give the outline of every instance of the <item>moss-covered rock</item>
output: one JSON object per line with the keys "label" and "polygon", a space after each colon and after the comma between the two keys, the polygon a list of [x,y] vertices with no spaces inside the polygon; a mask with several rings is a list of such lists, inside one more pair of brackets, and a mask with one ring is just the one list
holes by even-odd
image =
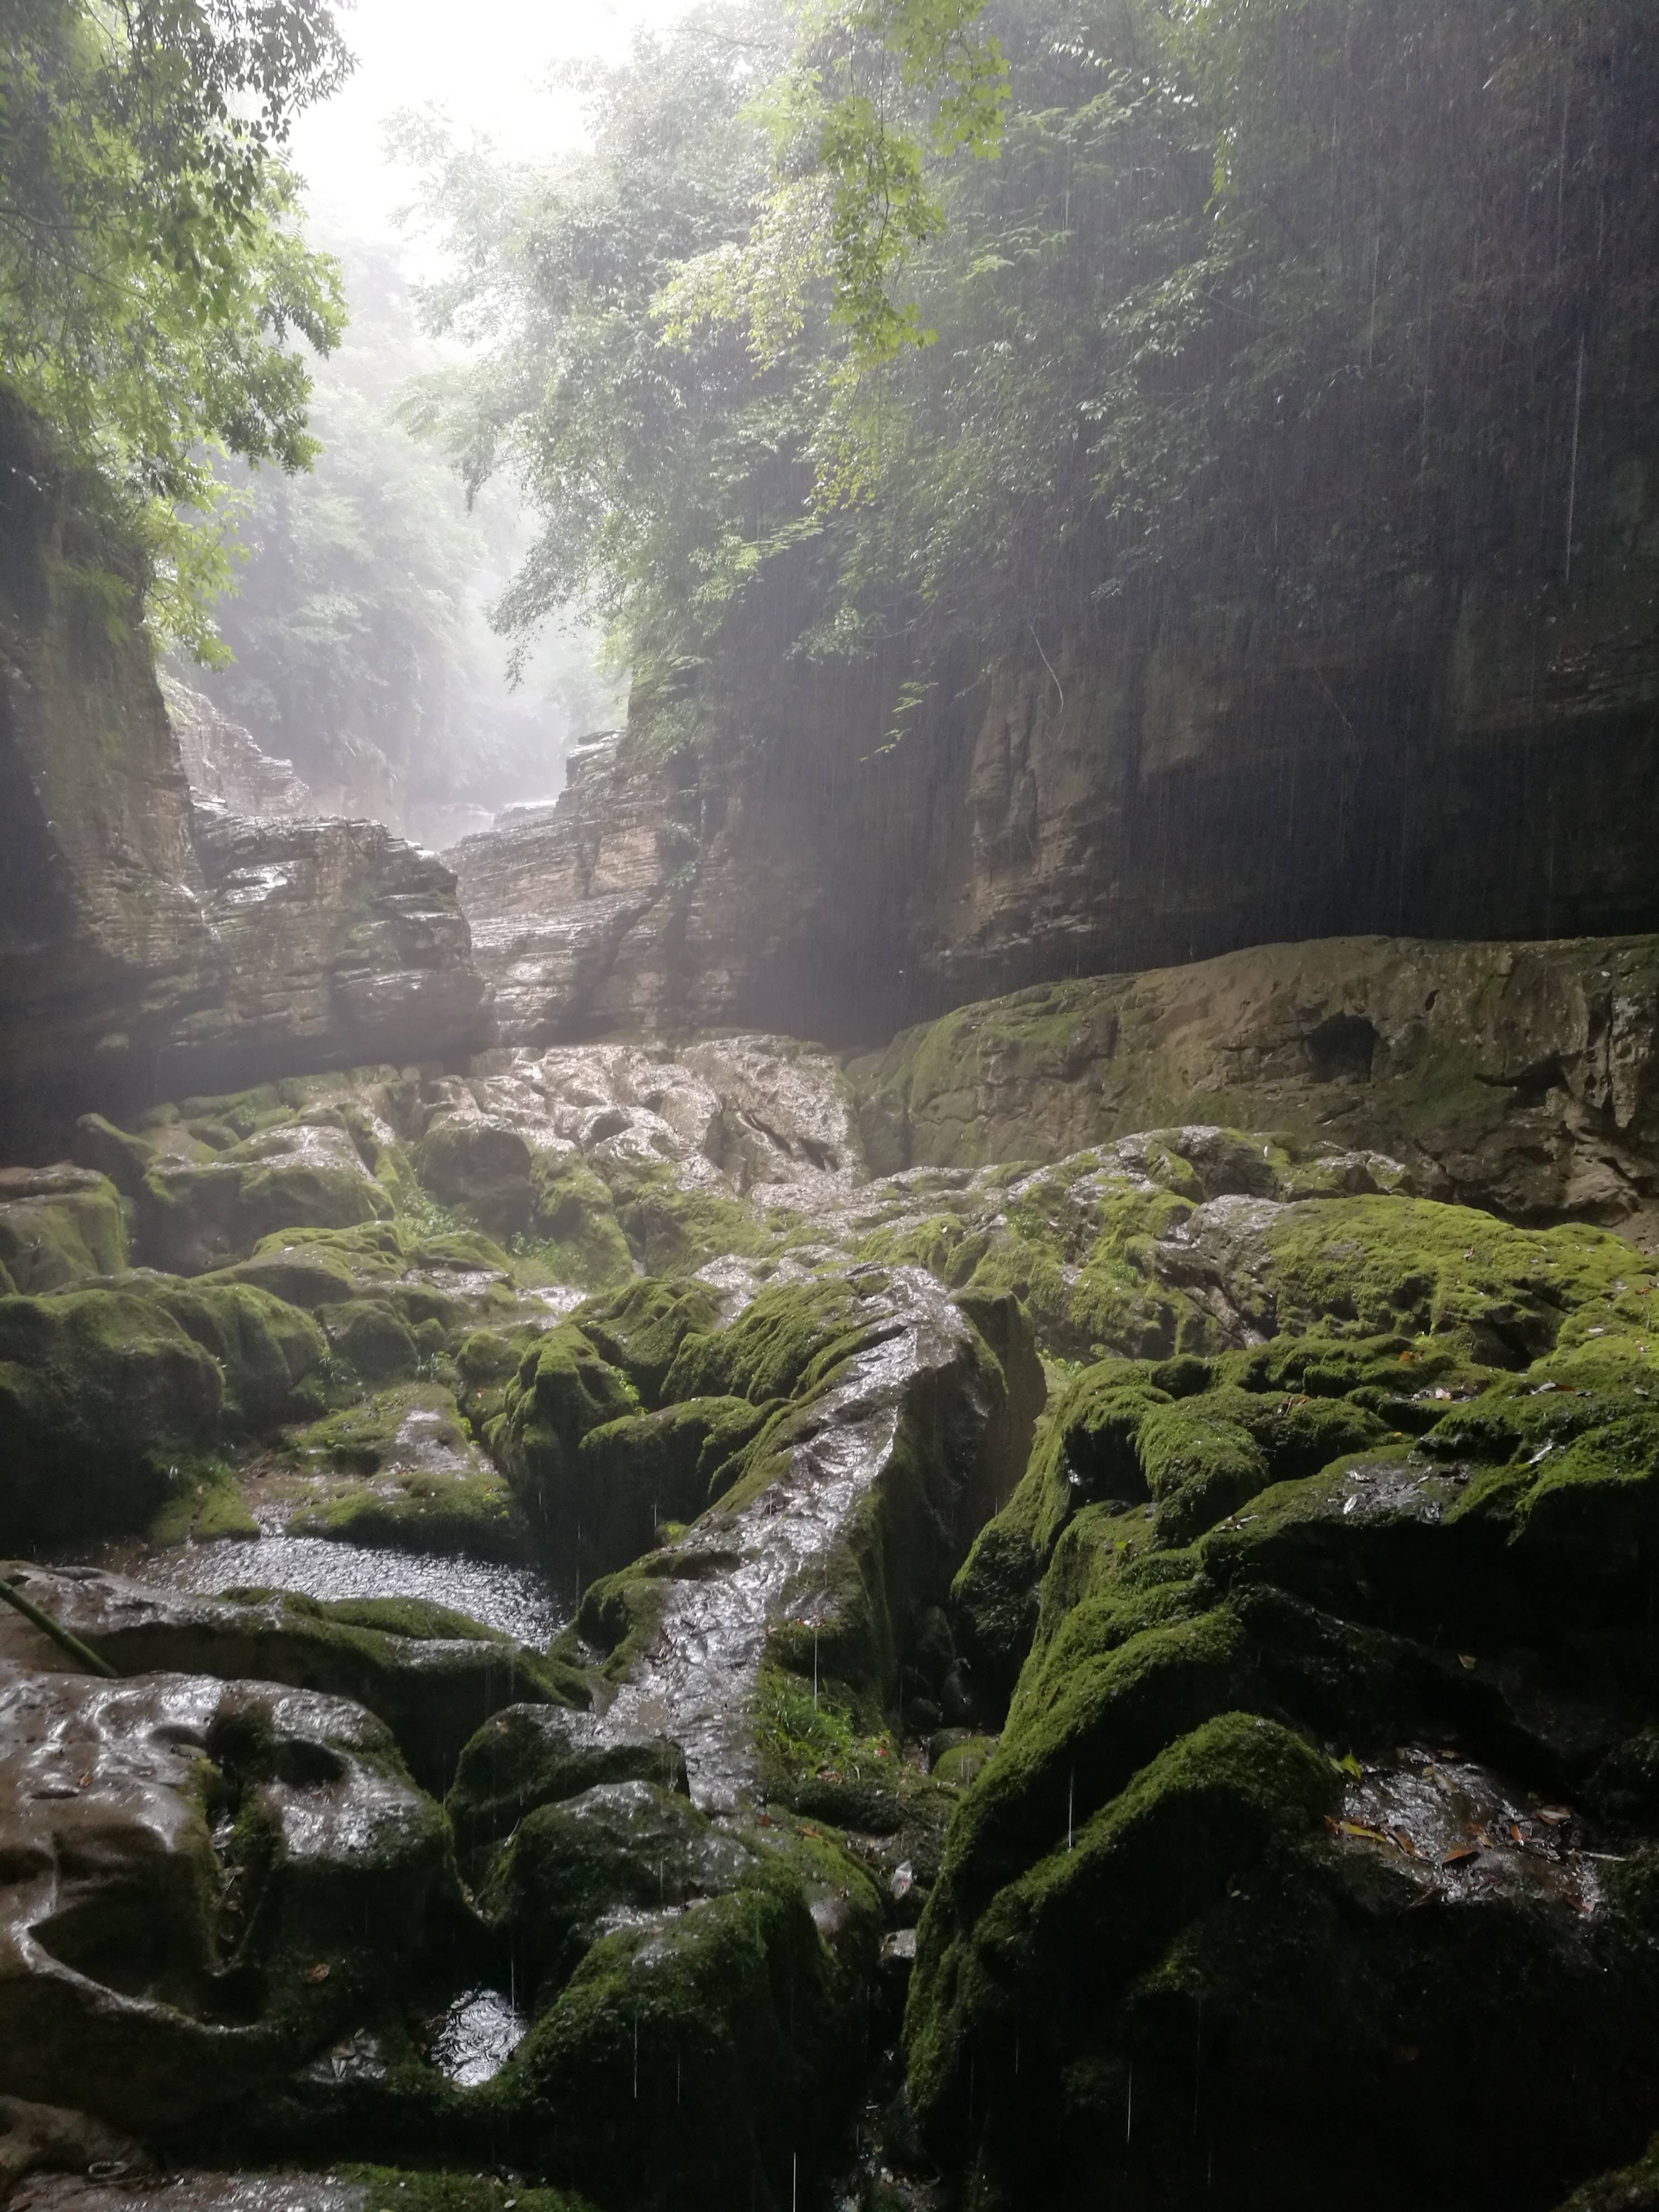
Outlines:
{"label": "moss-covered rock", "polygon": [[125,1213],[116,1188],[102,1174],[64,1164],[46,1169],[0,1168],[0,1260],[15,1291],[25,1295],[54,1291],[87,1278],[119,1273],[127,1266]]}
{"label": "moss-covered rock", "polygon": [[691,1333],[706,1334],[717,1325],[719,1309],[714,1294],[702,1283],[644,1279],[611,1297],[590,1301],[577,1310],[577,1323],[605,1358],[628,1377],[648,1407],[659,1405],[668,1374],[683,1342]]}
{"label": "moss-covered rock", "polygon": [[6,1522],[19,1536],[137,1528],[167,1493],[179,1462],[213,1449],[221,1431],[226,1394],[220,1363],[154,1297],[135,1291],[100,1289],[0,1300],[0,1474]]}
{"label": "moss-covered rock", "polygon": [[[1382,1777],[1346,1792],[1334,1762],[1265,1717],[1221,1714],[1171,1743],[1069,1839],[1063,1826],[962,1938],[949,1936],[954,1869],[949,1867],[924,1923],[907,2027],[912,2094],[922,2118],[1019,2191],[1066,2193],[1085,2175],[1107,2179],[1127,2203],[1200,2197],[1213,2174],[1240,2203],[1310,2206],[1327,2200],[1331,2160],[1345,2158],[1377,2185],[1439,2207],[1495,2185],[1537,2203],[1626,2131],[1644,2102],[1652,2028],[1644,1997],[1654,1909],[1640,1880],[1602,1886],[1510,1850],[1507,1867],[1458,1871],[1483,1855],[1428,1808],[1391,1833],[1370,1803],[1390,1803]],[[1483,2040],[1479,2028],[1496,2001],[1510,2021],[1553,2021],[1585,2069],[1561,2068],[1551,2035],[1517,2051]],[[1024,2094],[976,2100],[972,2080],[1012,2081],[1016,2043]],[[969,1819],[1002,1753],[957,1815]]]}
{"label": "moss-covered rock", "polygon": [[[1258,1288],[1291,1286],[1304,1334],[1206,1358],[1086,1370],[1048,1417],[1024,1483],[981,1537],[952,1599],[958,1638],[975,1650],[1027,1654],[1000,1744],[953,1814],[938,1882],[923,1918],[908,2027],[912,2093],[946,2164],[975,2167],[993,2203],[1066,2196],[1103,2172],[1127,2204],[1182,2202],[1208,2187],[1210,2130],[1191,2151],[1194,2088],[1237,2201],[1312,2205],[1339,2156],[1432,2204],[1465,2203],[1501,2165],[1506,2186],[1543,2203],[1645,2124],[1644,1973],[1659,1925],[1644,1873],[1659,1795],[1631,1690],[1652,1680],[1648,1623],[1659,1600],[1659,1404],[1644,1354],[1595,1356],[1646,1289],[1646,1270],[1596,1231],[1530,1235],[1488,1223],[1456,1241],[1440,1206],[1338,1200],[1292,1210],[1294,1236],[1276,1249],[1277,1208],[1248,1224]],[[1582,2100],[1545,2069],[1476,2057],[1453,2098],[1443,2085],[1490,2010],[1571,2022],[1571,2048],[1594,2055]],[[1560,1846],[1572,1801],[1611,1826],[1612,1876]],[[1425,1223],[1425,1280],[1408,1284],[1394,1262],[1414,1218]],[[970,2111],[975,2075],[1005,2086]]]}
{"label": "moss-covered rock", "polygon": [[[1599,1205],[1611,1219],[1643,1204],[1648,1135],[1646,1013],[1653,987],[1652,940],[1591,940],[1521,946],[1402,943],[1374,938],[1260,946],[1177,969],[1049,983],[952,1012],[848,1069],[873,1170],[1063,1156],[1132,1133],[1200,1121],[1279,1132],[1316,1159],[1333,1133],[1404,1162],[1426,1193],[1534,1220]],[[1616,1027],[1632,1038],[1630,1066],[1611,1078],[1601,1042]]]}
{"label": "moss-covered rock", "polygon": [[517,1374],[504,1389],[501,1410],[488,1427],[489,1447],[526,1509],[559,1540],[574,1542],[574,1516],[567,1522],[566,1510],[577,1449],[589,1431],[639,1411],[638,1395],[625,1376],[606,1361],[580,1330],[567,1322],[554,1328],[523,1354]]}
{"label": "moss-covered rock", "polygon": [[122,1673],[166,1671],[282,1683],[352,1700],[386,1722],[416,1778],[440,1796],[447,1787],[462,1749],[493,1713],[509,1705],[528,1702],[586,1704],[586,1692],[579,1677],[447,1607],[409,1598],[322,1602],[292,1592],[234,1591],[213,1598],[166,1593],[114,1576],[30,1568],[25,1592]]}
{"label": "moss-covered rock", "polygon": [[387,1729],[354,1704],[296,1690],[168,1672],[128,1682],[43,1674],[11,1684],[7,1698],[9,1756],[0,1782],[0,2062],[8,2094],[89,2112],[155,2141],[231,2114],[370,2015],[407,2001],[462,1911],[446,1820],[411,1784]]}
{"label": "moss-covered rock", "polygon": [[[648,1912],[595,1942],[519,2051],[501,2089],[556,2160],[561,2177],[620,2204],[725,2212],[733,2204],[787,2203],[793,2184],[803,2197],[830,2165],[861,2069],[864,1989],[873,1956],[876,1923],[869,1883],[846,1856],[811,1840],[795,1848],[821,1876],[811,1884],[784,1848],[757,1848],[738,1886],[683,1911]],[[647,1860],[636,1869],[647,1893],[657,1872]],[[554,1820],[564,1808],[531,1819]]]}
{"label": "moss-covered rock", "polygon": [[352,1299],[330,1312],[328,1327],[331,1351],[367,1382],[381,1382],[414,1373],[421,1356],[413,1331],[391,1307],[374,1299]]}
{"label": "moss-covered rock", "polygon": [[604,1784],[637,1780],[682,1796],[690,1794],[684,1760],[678,1747],[664,1737],[617,1735],[601,1728],[592,1716],[536,1704],[509,1707],[494,1716],[464,1747],[447,1802],[459,1849],[472,1855],[510,1833],[527,1814]]}
{"label": "moss-covered rock", "polygon": [[224,1411],[229,1420],[256,1431],[311,1409],[315,1399],[309,1386],[329,1351],[322,1330],[308,1314],[255,1286],[199,1279],[190,1281],[155,1281],[146,1294],[218,1362],[225,1383]]}
{"label": "moss-covered rock", "polygon": [[476,1448],[453,1395],[441,1382],[414,1382],[380,1390],[313,1424],[289,1438],[283,1455],[307,1480],[294,1487],[287,1530],[398,1550],[494,1559],[521,1559],[532,1547],[532,1532],[507,1483]]}
{"label": "moss-covered rock", "polygon": [[636,1273],[632,1250],[617,1215],[612,1195],[606,1183],[576,1154],[543,1163],[535,1183],[533,1207],[528,1223],[514,1242],[523,1276],[601,1292],[630,1283]]}
{"label": "moss-covered rock", "polygon": [[710,1334],[692,1331],[682,1341],[662,1389],[670,1401],[698,1397],[743,1397],[757,1405],[793,1397],[816,1367],[821,1372],[852,1348],[866,1321],[859,1290],[848,1278],[835,1276],[809,1282],[771,1286],[762,1290],[730,1328]]}
{"label": "moss-covered rock", "polygon": [[645,1913],[684,1910],[733,1891],[754,1865],[754,1853],[734,1836],[712,1825],[684,1796],[665,1790],[652,1780],[609,1780],[527,1812],[495,1862],[480,1900],[487,1915],[507,1937],[527,1992],[547,2003],[599,1937]]}
{"label": "moss-covered rock", "polygon": [[392,1216],[394,1202],[360,1156],[349,1133],[334,1121],[301,1120],[289,1115],[281,1123],[203,1162],[160,1156],[147,1170],[138,1202],[138,1237],[142,1255],[151,1263],[185,1275],[204,1273],[252,1254],[262,1238],[295,1226],[339,1228]]}
{"label": "moss-covered rock", "polygon": [[1559,2212],[1655,2212],[1659,2206],[1659,2142],[1650,2142],[1644,2155],[1633,2164],[1582,2185],[1559,2206]]}
{"label": "moss-covered rock", "polygon": [[125,1198],[137,1199],[145,1174],[155,1156],[155,1146],[144,1138],[124,1131],[100,1114],[88,1114],[76,1120],[73,1140],[73,1155],[78,1165],[106,1176]]}
{"label": "moss-covered rock", "polygon": [[549,1524],[580,1534],[580,1560],[585,1571],[597,1576],[610,1572],[655,1546],[664,1524],[689,1522],[738,1477],[744,1451],[770,1419],[771,1407],[752,1406],[745,1398],[697,1398],[611,1421],[586,1432],[574,1455],[566,1455],[557,1482],[545,1493]]}

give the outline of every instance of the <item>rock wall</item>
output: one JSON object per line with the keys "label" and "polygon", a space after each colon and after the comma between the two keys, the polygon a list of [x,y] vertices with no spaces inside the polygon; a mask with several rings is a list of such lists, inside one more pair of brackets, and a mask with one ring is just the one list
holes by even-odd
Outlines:
{"label": "rock wall", "polygon": [[1653,1045],[1659,1018],[1659,939],[1602,938],[1526,945],[1434,944],[1371,938],[1259,948],[1174,969],[1042,986],[966,1008],[901,1035],[886,1051],[850,1063],[867,1155],[878,1173],[919,1167],[976,1167],[1000,1157],[1056,1158],[1153,1127],[1214,1121],[1275,1131],[1314,1146],[1380,1148],[1406,1163],[1424,1194],[1537,1222],[1577,1216],[1619,1226],[1642,1242],[1659,1229],[1659,1097]]}
{"label": "rock wall", "polygon": [[288,761],[266,753],[246,729],[228,720],[206,696],[173,680],[163,680],[163,694],[194,801],[198,805],[218,805],[230,812],[246,817],[293,819],[313,817],[322,811],[310,789]]}
{"label": "rock wall", "polygon": [[773,635],[721,672],[727,746],[664,760],[640,727],[580,768],[556,808],[468,841],[453,856],[488,967],[502,989],[504,1035],[536,1042],[633,1028],[752,1022],[841,1042],[870,1042],[954,1005],[1047,980],[1199,960],[1248,945],[1364,933],[1442,939],[1539,939],[1650,930],[1659,918],[1650,856],[1659,829],[1659,477],[1634,449],[1588,472],[1571,591],[1493,566],[1452,584],[1391,579],[1323,633],[1241,603],[1133,617],[1108,609],[1052,629],[1028,625],[1000,673],[947,669],[894,738],[905,665],[873,662],[840,672],[791,661]]}
{"label": "rock wall", "polygon": [[139,619],[138,564],[92,485],[66,482],[27,422],[0,415],[0,1129],[12,1152],[33,1150],[76,1113],[301,1068],[382,1057],[443,1058],[479,1041],[483,997],[449,871],[372,823],[251,822],[195,807]]}

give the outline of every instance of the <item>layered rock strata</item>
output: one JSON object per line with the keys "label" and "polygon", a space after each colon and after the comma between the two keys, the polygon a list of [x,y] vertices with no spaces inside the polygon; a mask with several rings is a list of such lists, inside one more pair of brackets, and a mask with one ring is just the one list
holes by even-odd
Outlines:
{"label": "layered rock strata", "polygon": [[290,762],[266,753],[246,728],[228,720],[206,696],[170,679],[163,683],[163,694],[192,798],[198,807],[221,807],[228,812],[247,819],[296,819],[316,816],[323,811]]}
{"label": "layered rock strata", "polygon": [[8,1042],[0,1074],[0,1123],[16,1148],[34,1145],[90,1105],[127,1103],[294,1069],[386,1055],[443,1059],[481,1041],[483,990],[469,963],[467,932],[447,870],[374,825],[358,823],[259,823],[195,808],[140,622],[138,562],[89,485],[67,482],[37,434],[10,414],[0,422],[0,1019]]}

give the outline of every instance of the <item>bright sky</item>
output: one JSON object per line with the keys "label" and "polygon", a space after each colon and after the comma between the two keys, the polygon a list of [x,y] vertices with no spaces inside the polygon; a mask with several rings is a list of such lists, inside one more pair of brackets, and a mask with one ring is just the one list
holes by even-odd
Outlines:
{"label": "bright sky", "polygon": [[510,155],[532,157],[568,144],[580,134],[580,116],[571,95],[546,89],[550,64],[574,57],[620,58],[641,25],[671,20],[688,0],[346,0],[338,17],[359,66],[339,95],[300,118],[294,137],[294,162],[307,180],[313,214],[329,232],[373,239],[392,234],[392,212],[409,198],[408,179],[386,164],[381,146],[383,124],[398,108],[434,104],[445,110],[461,133],[483,130]]}

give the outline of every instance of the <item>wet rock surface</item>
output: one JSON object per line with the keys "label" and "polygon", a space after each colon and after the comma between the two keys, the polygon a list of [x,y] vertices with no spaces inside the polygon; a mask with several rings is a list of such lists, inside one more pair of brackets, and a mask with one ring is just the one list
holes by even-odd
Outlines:
{"label": "wet rock surface", "polygon": [[[1,1182],[0,1411],[15,1550],[8,1583],[117,1672],[111,1681],[9,1608],[0,1613],[14,1966],[0,1996],[0,2075],[28,2107],[0,2137],[27,2201],[137,2203],[176,2188],[220,2201],[409,2202],[428,2183],[328,2166],[347,2156],[415,2157],[439,2169],[431,2212],[562,2212],[566,2190],[608,2212],[788,2203],[1032,2208],[1107,2186],[1126,2205],[1326,2202],[1334,2164],[1427,2209],[1504,2197],[1547,2212],[1580,2185],[1626,2192],[1653,2107],[1659,1752],[1651,1720],[1659,1396],[1644,1223],[1645,1022],[1637,961],[1616,1051],[1569,947],[1461,1000],[1465,1069],[1413,1122],[1404,1106],[1445,1040],[1405,1030],[1310,1079],[1295,1020],[1232,1086],[1208,1087],[1219,1029],[1162,1010],[1100,1059],[1096,985],[1057,1010],[1088,1045],[1030,1042],[1025,999],[852,1066],[777,1036],[495,1048],[460,1074],[386,1066],[289,1080],[82,1124],[75,1161]],[[1560,1085],[1456,1123],[1487,1048],[1513,1057],[1561,1007]],[[1444,1199],[1521,1192],[1541,1228]],[[1586,1199],[1583,1160],[1600,1144],[1624,1197]],[[1193,1119],[1200,1099],[1261,1119]]]}
{"label": "wet rock surface", "polygon": [[310,1692],[174,1674],[107,1683],[64,1674],[15,1677],[4,1686],[3,1923],[7,1959],[0,2016],[9,2087],[37,2102],[74,2106],[154,2139],[248,2094],[327,2039],[341,2021],[394,1984],[454,1895],[443,1820],[403,1774],[388,1734],[355,1706]]}
{"label": "wet rock surface", "polygon": [[1421,1194],[1490,1207],[1514,1218],[1546,1221],[1565,1216],[1641,1224],[1653,1202],[1652,1050],[1656,981],[1654,939],[1639,938],[1503,946],[1352,939],[1258,948],[1184,968],[1044,986],[943,1017],[854,1066],[864,1135],[877,1168],[963,1165],[1024,1157],[1034,1146],[1048,1158],[1138,1131],[1188,1121],[1293,1133],[1308,1144],[1382,1151],[1402,1163]]}

